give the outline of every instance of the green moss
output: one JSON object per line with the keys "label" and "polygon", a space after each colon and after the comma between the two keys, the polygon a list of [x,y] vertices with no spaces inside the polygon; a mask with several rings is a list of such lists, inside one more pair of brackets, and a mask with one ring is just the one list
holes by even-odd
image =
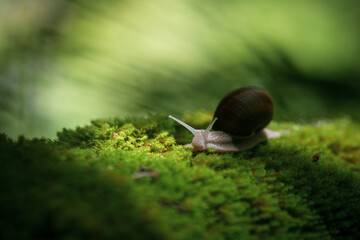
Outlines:
{"label": "green moss", "polygon": [[[44,139],[26,139],[22,137],[15,142],[0,134],[1,182],[2,194],[0,198],[1,224],[1,239],[81,239],[85,238],[94,239],[359,239],[360,189],[360,126],[347,119],[342,119],[305,125],[273,122],[269,127],[282,132],[282,137],[259,145],[251,150],[239,153],[217,154],[213,152],[195,153],[184,149],[181,144],[192,142],[191,134],[164,115],[151,115],[145,118],[107,119],[94,121],[88,126],[62,130],[55,141]],[[211,120],[211,113],[201,111],[193,114],[185,114],[186,121],[198,128],[205,128]],[[321,151],[319,159],[312,157]]]}

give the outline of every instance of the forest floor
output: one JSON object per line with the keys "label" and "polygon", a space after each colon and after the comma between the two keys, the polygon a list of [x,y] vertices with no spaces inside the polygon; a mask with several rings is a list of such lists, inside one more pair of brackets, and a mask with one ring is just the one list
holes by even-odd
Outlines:
{"label": "forest floor", "polygon": [[[15,141],[0,133],[0,182],[1,186],[0,207],[0,239],[209,239],[360,239],[360,125],[346,118],[320,121],[304,124],[288,122],[272,122],[268,128],[281,132],[282,136],[260,144],[251,150],[238,153],[217,154],[213,151],[196,153],[182,146],[192,141],[192,134],[174,121],[163,115],[150,115],[146,117],[136,117],[94,120],[90,125],[73,129],[62,129],[55,140],[20,137]],[[204,129],[211,122],[211,113],[201,111],[184,115],[181,119],[195,128]]]}

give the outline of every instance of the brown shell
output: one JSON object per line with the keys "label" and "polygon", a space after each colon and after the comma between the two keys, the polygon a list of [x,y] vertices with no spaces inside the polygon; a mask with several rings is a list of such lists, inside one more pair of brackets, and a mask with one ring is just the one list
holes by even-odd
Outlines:
{"label": "brown shell", "polygon": [[217,108],[214,115],[217,119],[213,127],[214,131],[223,131],[231,135],[244,137],[252,134],[266,127],[272,119],[273,115],[273,102],[269,94],[260,88],[254,87],[243,87],[230,93],[222,99]]}

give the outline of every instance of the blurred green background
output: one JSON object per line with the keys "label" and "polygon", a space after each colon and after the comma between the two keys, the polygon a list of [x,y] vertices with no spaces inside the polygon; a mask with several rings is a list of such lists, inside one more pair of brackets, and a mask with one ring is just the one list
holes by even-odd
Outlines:
{"label": "blurred green background", "polygon": [[150,112],[160,112],[177,116],[185,112],[203,109],[214,111],[217,104],[226,93],[238,87],[250,85],[262,87],[272,94],[275,104],[275,119],[279,121],[292,121],[301,122],[346,116],[356,121],[360,119],[360,27],[360,2],[347,0],[340,1],[280,0],[269,1],[263,0],[244,1],[184,0],[169,1],[161,0],[118,1],[112,0],[97,1],[89,0],[0,0],[0,131],[14,137],[23,134],[30,137],[37,136],[54,137],[57,131],[64,127],[72,127],[84,124],[95,118],[146,114]]}

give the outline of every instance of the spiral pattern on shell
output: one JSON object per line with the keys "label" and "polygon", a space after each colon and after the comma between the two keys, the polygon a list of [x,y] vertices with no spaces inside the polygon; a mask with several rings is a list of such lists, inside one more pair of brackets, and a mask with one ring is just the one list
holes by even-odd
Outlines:
{"label": "spiral pattern on shell", "polygon": [[223,131],[233,136],[246,137],[266,127],[270,122],[272,120],[274,107],[273,106],[273,102],[269,94],[260,88],[254,87],[244,87],[239,89],[238,89],[231,92],[221,100],[216,110],[214,116],[217,120],[212,128],[216,131]]}

